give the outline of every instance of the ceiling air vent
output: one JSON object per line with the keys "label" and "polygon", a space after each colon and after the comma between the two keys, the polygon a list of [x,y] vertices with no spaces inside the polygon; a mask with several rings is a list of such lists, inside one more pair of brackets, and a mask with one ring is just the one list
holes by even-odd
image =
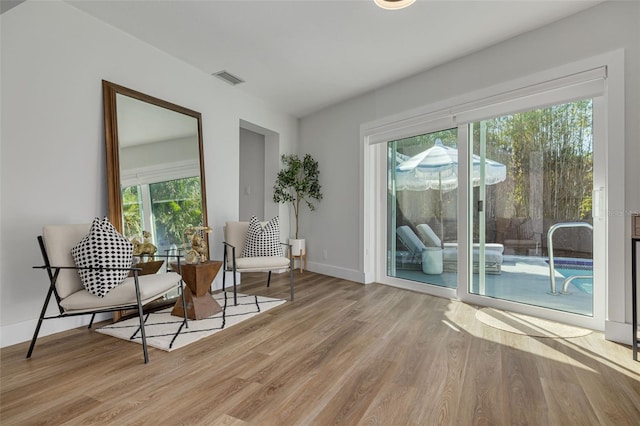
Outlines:
{"label": "ceiling air vent", "polygon": [[236,85],[244,82],[245,81],[239,78],[240,77],[235,76],[224,70],[211,74],[223,80],[232,85]]}

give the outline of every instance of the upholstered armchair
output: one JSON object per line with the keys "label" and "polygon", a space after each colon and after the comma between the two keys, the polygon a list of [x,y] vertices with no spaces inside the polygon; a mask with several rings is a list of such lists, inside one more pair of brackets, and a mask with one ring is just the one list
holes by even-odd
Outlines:
{"label": "upholstered armchair", "polygon": [[[179,273],[171,272],[139,276],[140,268],[131,267],[131,261],[123,260],[128,267],[110,266],[95,267],[78,265],[71,252],[93,231],[93,225],[87,224],[44,226],[42,235],[37,237],[45,265],[34,267],[46,271],[49,282],[49,287],[35,331],[26,358],[31,357],[43,320],[49,319],[91,314],[90,329],[97,313],[111,312],[134,309],[138,312],[144,357],[144,362],[149,363],[143,315],[143,306],[178,288],[183,292],[184,284]],[[95,272],[107,274],[94,280],[101,289],[100,295],[92,294],[81,279],[80,273],[93,273]],[[53,295],[58,306],[59,314],[48,316],[46,312]],[[116,282],[109,279],[111,273],[118,273],[124,276],[124,280]],[[184,306],[184,323],[187,328],[186,306]],[[105,293],[104,285],[110,287]]]}
{"label": "upholstered armchair", "polygon": [[[253,217],[251,221],[247,222],[238,221],[234,222],[226,222],[224,229],[224,248],[223,263],[224,271],[233,271],[234,304],[237,304],[237,282],[236,273],[249,272],[268,272],[267,287],[270,287],[271,271],[282,272],[288,270],[290,275],[290,299],[294,301],[294,293],[293,272],[294,268],[291,245],[280,242],[279,227],[277,217],[268,222],[259,222]],[[225,287],[226,274],[223,274],[223,291]],[[287,246],[286,255],[282,248]]]}

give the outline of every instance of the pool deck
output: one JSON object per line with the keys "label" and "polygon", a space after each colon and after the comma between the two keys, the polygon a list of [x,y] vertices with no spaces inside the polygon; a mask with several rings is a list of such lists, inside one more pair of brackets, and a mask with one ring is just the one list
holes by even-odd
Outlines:
{"label": "pool deck", "polygon": [[[592,294],[585,292],[572,284],[569,285],[568,294],[550,295],[550,269],[545,257],[522,256],[504,255],[501,274],[486,274],[484,296],[492,297],[584,315],[591,316],[593,311],[593,305]],[[458,285],[457,272],[447,272],[437,275],[428,275],[419,270],[403,269],[397,269],[396,277],[418,282],[454,288]],[[556,270],[556,287],[560,292],[565,278]],[[474,274],[474,287],[477,294],[478,274]]]}

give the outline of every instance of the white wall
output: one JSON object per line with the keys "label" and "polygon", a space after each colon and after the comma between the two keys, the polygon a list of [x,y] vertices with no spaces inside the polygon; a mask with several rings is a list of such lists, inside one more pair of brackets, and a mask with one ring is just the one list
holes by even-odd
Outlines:
{"label": "white wall", "polygon": [[[640,114],[640,2],[610,1],[573,16],[433,69],[323,110],[302,119],[300,124],[301,144],[299,151],[311,153],[319,161],[324,198],[315,212],[303,211],[301,227],[309,247],[309,269],[364,282],[363,237],[361,204],[363,199],[363,160],[360,153],[360,126],[365,123],[392,116],[546,70],[619,49],[624,49],[625,63],[625,188],[625,219],[628,224],[630,211],[640,212],[640,168],[635,164],[640,157],[640,131],[638,121]],[[626,226],[626,239],[609,243],[625,258],[626,294],[626,319],[630,322],[630,251],[629,247],[630,227]],[[323,249],[327,250],[327,259],[322,259]],[[613,215],[621,212],[609,212]]]}
{"label": "white wall", "polygon": [[[1,129],[0,306],[1,346],[30,339],[47,289],[45,272],[30,268],[42,263],[36,240],[43,224],[90,222],[93,217],[107,215],[107,208],[101,79],[107,80],[202,113],[206,180],[209,223],[214,229],[210,239],[213,258],[221,258],[220,240],[224,221],[238,219],[239,126],[242,120],[269,129],[277,136],[280,153],[292,152],[297,141],[298,120],[243,92],[61,2],[43,2],[27,1],[1,15]],[[76,322],[45,321],[44,334],[69,327]],[[280,208],[285,230],[289,228],[286,208]]]}

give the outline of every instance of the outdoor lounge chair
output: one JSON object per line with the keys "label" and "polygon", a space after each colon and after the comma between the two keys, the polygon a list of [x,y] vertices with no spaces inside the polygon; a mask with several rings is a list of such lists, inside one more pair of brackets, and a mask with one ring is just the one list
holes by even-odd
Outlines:
{"label": "outdoor lounge chair", "polygon": [[[424,243],[409,226],[404,225],[397,228],[397,235],[403,245],[407,248],[409,257],[401,256],[401,266],[407,269],[421,269],[424,274],[441,274],[443,270],[442,246],[433,246],[427,247]],[[418,268],[412,268],[411,265],[418,265]]]}
{"label": "outdoor lounge chair", "polygon": [[[428,224],[421,224],[416,226],[417,234],[408,226],[404,225],[397,228],[397,234],[403,244],[411,252],[415,260],[417,254],[430,249],[441,247],[442,251],[443,270],[446,272],[453,272],[457,271],[458,248],[456,243],[442,243],[440,239],[431,228]],[[489,243],[485,245],[485,271],[489,274],[501,274],[501,268],[503,261],[503,257],[504,245],[496,243]],[[473,265],[474,273],[479,272],[479,244],[475,243],[473,247]]]}

